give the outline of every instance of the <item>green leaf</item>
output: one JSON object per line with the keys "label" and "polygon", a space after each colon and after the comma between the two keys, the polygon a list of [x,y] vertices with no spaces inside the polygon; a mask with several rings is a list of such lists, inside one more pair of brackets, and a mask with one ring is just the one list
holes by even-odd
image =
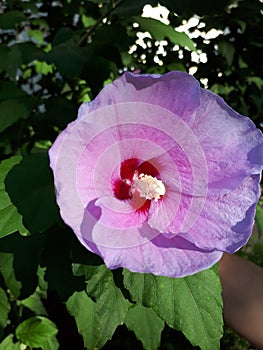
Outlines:
{"label": "green leaf", "polygon": [[43,50],[39,48],[35,45],[29,42],[26,42],[22,43],[18,43],[13,46],[16,46],[20,52],[22,59],[23,63],[26,64],[27,64],[35,60],[37,60],[41,61],[45,60],[46,54],[46,53],[42,51]]}
{"label": "green leaf", "polygon": [[22,63],[22,58],[21,54],[16,45],[14,45],[10,47],[10,50],[8,54],[8,64],[7,71],[10,76],[13,80],[15,80],[17,75],[17,71],[20,66]]}
{"label": "green leaf", "polygon": [[[142,305],[150,307],[158,302],[157,297],[158,299],[158,293],[159,289],[158,282],[161,277],[157,277],[151,274],[140,274],[132,273],[124,268],[123,272],[124,280],[124,284],[131,294],[133,300]],[[150,299],[148,298],[150,294]]]}
{"label": "green leaf", "polygon": [[178,279],[133,273],[126,270],[124,272],[124,285],[129,290],[134,301],[144,304],[145,306],[152,307],[159,317],[160,317],[172,328],[182,331],[191,343],[195,346],[199,346],[203,350],[215,350],[220,348],[220,339],[222,335],[223,320],[222,317],[222,306],[221,287],[219,277],[214,269],[209,269],[193,275]]}
{"label": "green leaf", "polygon": [[239,26],[241,28],[242,34],[244,33],[247,27],[247,25],[246,21],[242,20],[237,18],[236,20],[235,18],[235,21]]}
{"label": "green leaf", "polygon": [[29,115],[31,111],[32,110],[28,109],[26,105],[22,103],[15,99],[9,99],[0,103],[0,132],[4,131],[5,129],[16,122],[20,119],[26,119]]}
{"label": "green leaf", "polygon": [[46,266],[45,275],[45,279],[48,284],[48,290],[53,292],[55,291],[59,296],[60,300],[65,301],[76,291],[83,290],[85,289],[85,283],[84,278],[73,275],[72,268],[72,261],[70,255],[70,251],[72,246],[73,232],[67,227],[59,227],[56,225],[48,230],[45,242],[45,247],[42,256],[41,265]]}
{"label": "green leaf", "polygon": [[27,94],[20,88],[14,83],[9,81],[0,81],[0,100],[16,99],[18,98],[27,96]]}
{"label": "green leaf", "polygon": [[[106,49],[109,55],[114,54],[115,50],[109,51],[110,49],[107,47],[105,50],[105,46],[99,47],[91,44],[89,47],[83,48],[85,57],[86,57],[86,61],[81,74],[81,78],[85,79],[92,92],[95,97],[99,92],[103,86],[104,82],[109,78],[112,73],[116,71],[116,65],[112,58],[104,57]],[[99,49],[103,47],[102,51]],[[119,58],[120,61],[120,55]],[[115,59],[118,60],[118,58]]]}
{"label": "green leaf", "polygon": [[84,54],[83,49],[74,45],[68,43],[64,43],[54,47],[51,51],[47,54],[45,59],[49,64],[54,63],[57,67],[60,73],[64,76],[71,79],[77,78],[80,74],[87,58]]}
{"label": "green leaf", "polygon": [[123,323],[127,314],[128,310],[131,305],[124,297],[119,288],[115,285],[112,272],[103,265],[96,267],[73,264],[73,271],[77,276],[85,274],[87,281],[88,279],[87,290],[88,295],[96,300],[97,304],[97,313],[100,320],[100,327],[103,331],[98,340],[98,344],[100,347],[105,344],[106,341],[111,338],[116,328]]}
{"label": "green leaf", "polygon": [[38,287],[41,295],[45,298],[46,298],[48,287],[48,283],[45,279],[45,274],[46,268],[39,266],[38,267],[37,273],[38,277]]}
{"label": "green leaf", "polygon": [[4,45],[1,45],[0,48],[0,72],[4,71],[8,71],[7,70],[9,66],[8,56],[10,51],[10,48]]}
{"label": "green leaf", "polygon": [[18,298],[20,294],[21,287],[22,285],[20,281],[17,281],[14,270],[13,265],[14,257],[12,253],[8,253],[0,252],[0,273],[2,274],[6,287],[8,288],[15,298]]}
{"label": "green leaf", "polygon": [[57,46],[61,44],[66,44],[64,43],[68,42],[74,38],[76,34],[75,33],[73,30],[67,27],[63,27],[59,29],[55,35],[52,43],[53,47]]}
{"label": "green leaf", "polygon": [[16,0],[9,0],[5,1],[7,2],[7,8],[8,8],[12,9],[14,6],[14,4]]}
{"label": "green leaf", "polygon": [[18,212],[16,208],[12,203],[7,192],[6,193],[4,181],[8,173],[13,167],[15,165],[19,163],[21,159],[18,155],[8,159],[1,162],[0,167],[0,237],[3,237],[18,230],[22,234],[26,234],[27,231],[22,222],[22,216]]}
{"label": "green leaf", "polygon": [[227,41],[222,41],[218,43],[219,52],[226,60],[229,66],[231,66],[233,62],[235,52],[235,48],[234,48],[233,44]]}
{"label": "green leaf", "polygon": [[34,63],[36,72],[39,74],[47,75],[53,72],[53,66],[49,64],[48,65],[45,61],[41,61],[35,60]]}
{"label": "green leaf", "polygon": [[47,118],[53,123],[57,126],[62,129],[66,128],[67,124],[71,122],[72,120],[76,118],[77,112],[72,103],[67,99],[61,96],[54,96],[52,97],[51,97],[45,101],[46,113]]}
{"label": "green leaf", "polygon": [[250,84],[254,83],[257,87],[260,91],[261,90],[263,86],[263,82],[262,78],[257,76],[252,76],[254,77],[248,77],[247,80]]}
{"label": "green leaf", "polygon": [[38,291],[35,291],[32,295],[27,298],[17,302],[19,304],[17,305],[22,305],[26,307],[32,311],[37,315],[40,315],[47,316],[47,312],[42,302],[40,294],[39,295]]}
{"label": "green leaf", "polygon": [[47,318],[42,316],[36,316],[26,320],[17,326],[16,331],[16,336],[19,341],[28,346],[34,348],[40,348],[44,350],[57,350],[59,346],[58,342],[56,338],[56,335],[58,331],[56,325],[51,321]]}
{"label": "green leaf", "polygon": [[[135,0],[137,1],[131,0],[125,0],[118,6],[114,9],[113,13],[118,15],[119,16],[124,17],[122,16],[129,17],[139,15],[142,11],[143,7],[148,4],[150,4],[153,6],[157,6],[158,2],[158,0]],[[99,0],[95,1],[98,2],[98,1]]]}
{"label": "green leaf", "polygon": [[179,70],[185,72],[187,72],[187,70],[185,66],[183,66],[185,65],[179,62],[173,62],[169,64],[168,63],[167,68],[170,70],[168,71]]}
{"label": "green leaf", "polygon": [[13,334],[9,334],[0,344],[0,350],[21,350],[20,343],[18,342],[14,343],[14,338]]}
{"label": "green leaf", "polygon": [[225,96],[229,94],[233,91],[234,91],[234,87],[232,86],[217,84],[217,83],[213,85],[212,85],[210,89],[217,94],[221,95],[225,95]]}
{"label": "green leaf", "polygon": [[19,212],[23,217],[23,222],[26,228],[28,228],[31,233],[43,232],[55,223],[58,217],[58,208],[56,204],[52,173],[49,167],[49,161],[47,153],[43,151],[43,153],[32,154],[24,157],[20,164],[14,166],[14,167],[9,173],[5,182],[7,191],[12,201],[16,206]]}
{"label": "green leaf", "polygon": [[113,45],[114,45],[126,52],[129,51],[129,38],[127,34],[127,28],[123,26],[118,24],[113,24],[115,25],[107,26],[103,26],[98,28],[95,32],[94,37],[94,41],[98,44],[106,46]]}
{"label": "green leaf", "polygon": [[17,232],[0,239],[0,250],[1,258],[0,265],[5,282],[7,286],[15,297],[23,299],[29,297],[36,290],[38,279],[37,271],[40,260],[40,256],[42,252],[45,235],[36,235],[22,236]]}
{"label": "green leaf", "polygon": [[30,39],[31,37],[35,43],[36,42],[39,44],[43,44],[44,42],[44,32],[41,30],[38,29],[30,30],[31,29],[27,30],[27,33]]}
{"label": "green leaf", "polygon": [[0,48],[0,72],[2,71],[6,71],[13,80],[15,80],[17,74],[17,70],[20,66],[22,63],[22,59],[21,54],[16,45],[11,45],[13,46],[9,47],[2,45]]}
{"label": "green leaf", "polygon": [[96,22],[96,20],[94,18],[87,16],[83,14],[81,17],[81,22],[82,20],[83,25],[85,28],[88,27],[93,26]]}
{"label": "green leaf", "polygon": [[0,289],[0,326],[4,328],[6,327],[8,319],[8,315],[11,309],[7,296],[5,292],[1,287]]}
{"label": "green leaf", "polygon": [[189,48],[192,51],[196,51],[193,41],[184,33],[176,31],[172,26],[168,25],[165,24],[155,19],[150,18],[138,17],[134,17],[133,20],[140,25],[140,27],[143,31],[147,31],[151,34],[153,38],[159,41],[163,40],[167,37],[171,42],[180,46]]}
{"label": "green leaf", "polygon": [[[23,9],[24,13],[28,13],[30,11],[31,13],[36,15],[39,14],[39,8],[35,2],[36,1],[30,1],[30,0],[26,2],[23,1],[21,4],[21,5]],[[37,19],[32,19],[32,24],[35,24],[35,21],[37,21]]]}
{"label": "green leaf", "polygon": [[0,72],[5,70],[14,81],[17,73],[18,66],[19,67],[22,63],[22,58],[20,52],[17,47],[18,46],[14,45],[10,47],[4,45],[0,45]]}
{"label": "green leaf", "polygon": [[141,340],[143,345],[146,350],[154,350],[159,348],[161,337],[161,333],[164,327],[164,323],[156,314],[151,308],[147,308],[141,305],[136,305],[129,309],[125,322],[127,328],[135,333],[137,339]]}
{"label": "green leaf", "polygon": [[69,312],[75,319],[79,333],[82,335],[85,347],[89,350],[93,350],[99,347],[99,342],[103,346],[99,340],[99,339],[104,331],[100,329],[99,321],[99,317],[97,313],[97,307],[96,303],[91,300],[88,296],[86,292],[82,291],[83,292],[76,292],[67,300],[66,306]]}
{"label": "green leaf", "polygon": [[0,15],[0,28],[5,29],[10,29],[14,28],[17,24],[21,23],[21,22],[26,20],[26,19],[25,15],[20,11],[14,10],[13,11],[9,11]]}
{"label": "green leaf", "polygon": [[260,237],[262,237],[263,233],[263,210],[259,204],[258,204],[256,208],[255,222],[255,226],[256,225],[259,236]]}

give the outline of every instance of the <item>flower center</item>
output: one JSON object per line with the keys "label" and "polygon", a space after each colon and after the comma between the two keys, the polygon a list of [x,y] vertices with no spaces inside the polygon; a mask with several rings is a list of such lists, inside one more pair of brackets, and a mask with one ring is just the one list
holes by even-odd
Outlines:
{"label": "flower center", "polygon": [[120,200],[129,200],[131,205],[132,205],[137,213],[148,213],[152,200],[156,202],[166,193],[166,188],[162,181],[158,180],[159,172],[155,166],[150,162],[146,161],[142,162],[136,158],[132,158],[122,161],[120,168],[120,178],[115,179],[112,181],[114,197]]}
{"label": "flower center", "polygon": [[139,172],[135,171],[131,185],[130,192],[132,196],[137,190],[139,192],[140,196],[140,197],[144,197],[144,198],[149,200],[153,199],[156,202],[161,198],[159,197],[165,195],[166,189],[162,181],[157,179],[157,178],[150,175],[148,175],[141,173],[138,177],[138,173]]}

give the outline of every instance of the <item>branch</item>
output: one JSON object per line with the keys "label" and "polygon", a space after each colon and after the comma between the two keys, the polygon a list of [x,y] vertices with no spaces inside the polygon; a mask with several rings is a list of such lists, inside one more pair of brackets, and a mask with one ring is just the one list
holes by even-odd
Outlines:
{"label": "branch", "polygon": [[110,15],[120,4],[124,2],[124,0],[118,0],[117,2],[112,4],[112,6],[104,15],[100,17],[96,23],[85,32],[83,36],[82,36],[77,44],[77,46],[82,46],[82,45],[87,39],[97,28],[102,22],[102,21]]}

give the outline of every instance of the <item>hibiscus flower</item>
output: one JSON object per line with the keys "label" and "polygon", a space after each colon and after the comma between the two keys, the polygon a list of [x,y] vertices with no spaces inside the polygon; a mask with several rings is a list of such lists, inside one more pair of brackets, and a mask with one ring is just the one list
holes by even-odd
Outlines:
{"label": "hibiscus flower", "polygon": [[182,277],[210,267],[220,259],[223,252],[233,253],[246,243],[251,234],[256,206],[259,196],[259,184],[263,161],[263,137],[251,120],[237,113],[226,104],[222,98],[201,87],[195,78],[185,73],[176,71],[161,75],[134,75],[128,72],[102,90],[95,100],[81,105],[77,119],[60,134],[49,152],[54,178],[58,203],[63,220],[71,227],[82,244],[89,250],[101,256],[110,269],[124,267],[132,271],[174,277]]}

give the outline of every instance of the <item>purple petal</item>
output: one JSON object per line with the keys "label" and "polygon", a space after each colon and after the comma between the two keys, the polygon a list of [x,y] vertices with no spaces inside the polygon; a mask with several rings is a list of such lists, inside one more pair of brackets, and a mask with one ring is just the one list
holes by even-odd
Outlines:
{"label": "purple petal", "polygon": [[[135,272],[149,273],[171,277],[182,277],[193,274],[210,267],[220,260],[223,252],[215,251],[203,251],[182,238],[177,236],[171,239],[166,238],[160,234],[151,241],[147,241],[139,245],[127,247],[115,247],[96,246],[97,251],[104,260],[108,268],[113,269],[120,267],[123,267]],[[84,239],[82,242],[88,249],[93,250],[91,247],[90,242]],[[145,235],[149,229],[145,226],[142,229]],[[114,239],[114,232],[111,238],[109,233],[109,240]],[[125,235],[127,231],[123,230],[123,235]]]}
{"label": "purple petal", "polygon": [[[200,101],[200,86],[197,80],[192,77],[192,76],[182,72],[177,71],[161,75],[135,75],[129,72],[124,74],[112,84],[107,85],[94,101],[93,106],[94,110],[108,105],[129,102],[144,102],[162,107],[172,112],[187,122],[193,121],[195,111],[199,105]],[[81,116],[85,111],[81,111]]]}
{"label": "purple petal", "polygon": [[138,214],[132,213],[131,217],[126,215],[129,210],[128,206],[121,209],[121,201],[119,211],[116,216],[115,210],[109,207],[110,202],[104,198],[104,200],[92,201],[87,207],[83,215],[79,233],[78,235],[80,240],[86,247],[90,247],[90,243],[95,244],[99,251],[101,248],[108,250],[120,248],[124,250],[128,248],[144,244],[155,237],[160,233],[155,230],[145,230],[141,231],[141,228],[145,226],[145,216],[138,217]]}
{"label": "purple petal", "polygon": [[204,89],[201,95],[201,103],[196,113],[195,120],[192,126],[203,150],[206,157],[209,176],[209,189],[208,194],[216,193],[221,194],[225,193],[238,187],[246,176],[260,173],[262,169],[263,155],[263,141],[261,132],[255,126],[251,120],[245,117],[240,115],[233,110],[218,96]]}
{"label": "purple petal", "polygon": [[199,218],[188,232],[182,236],[191,241],[197,246],[204,249],[216,249],[231,253],[236,251],[248,241],[253,227],[256,204],[259,197],[259,175],[253,175],[246,178],[238,188],[233,191],[223,195],[207,197],[205,205]]}

